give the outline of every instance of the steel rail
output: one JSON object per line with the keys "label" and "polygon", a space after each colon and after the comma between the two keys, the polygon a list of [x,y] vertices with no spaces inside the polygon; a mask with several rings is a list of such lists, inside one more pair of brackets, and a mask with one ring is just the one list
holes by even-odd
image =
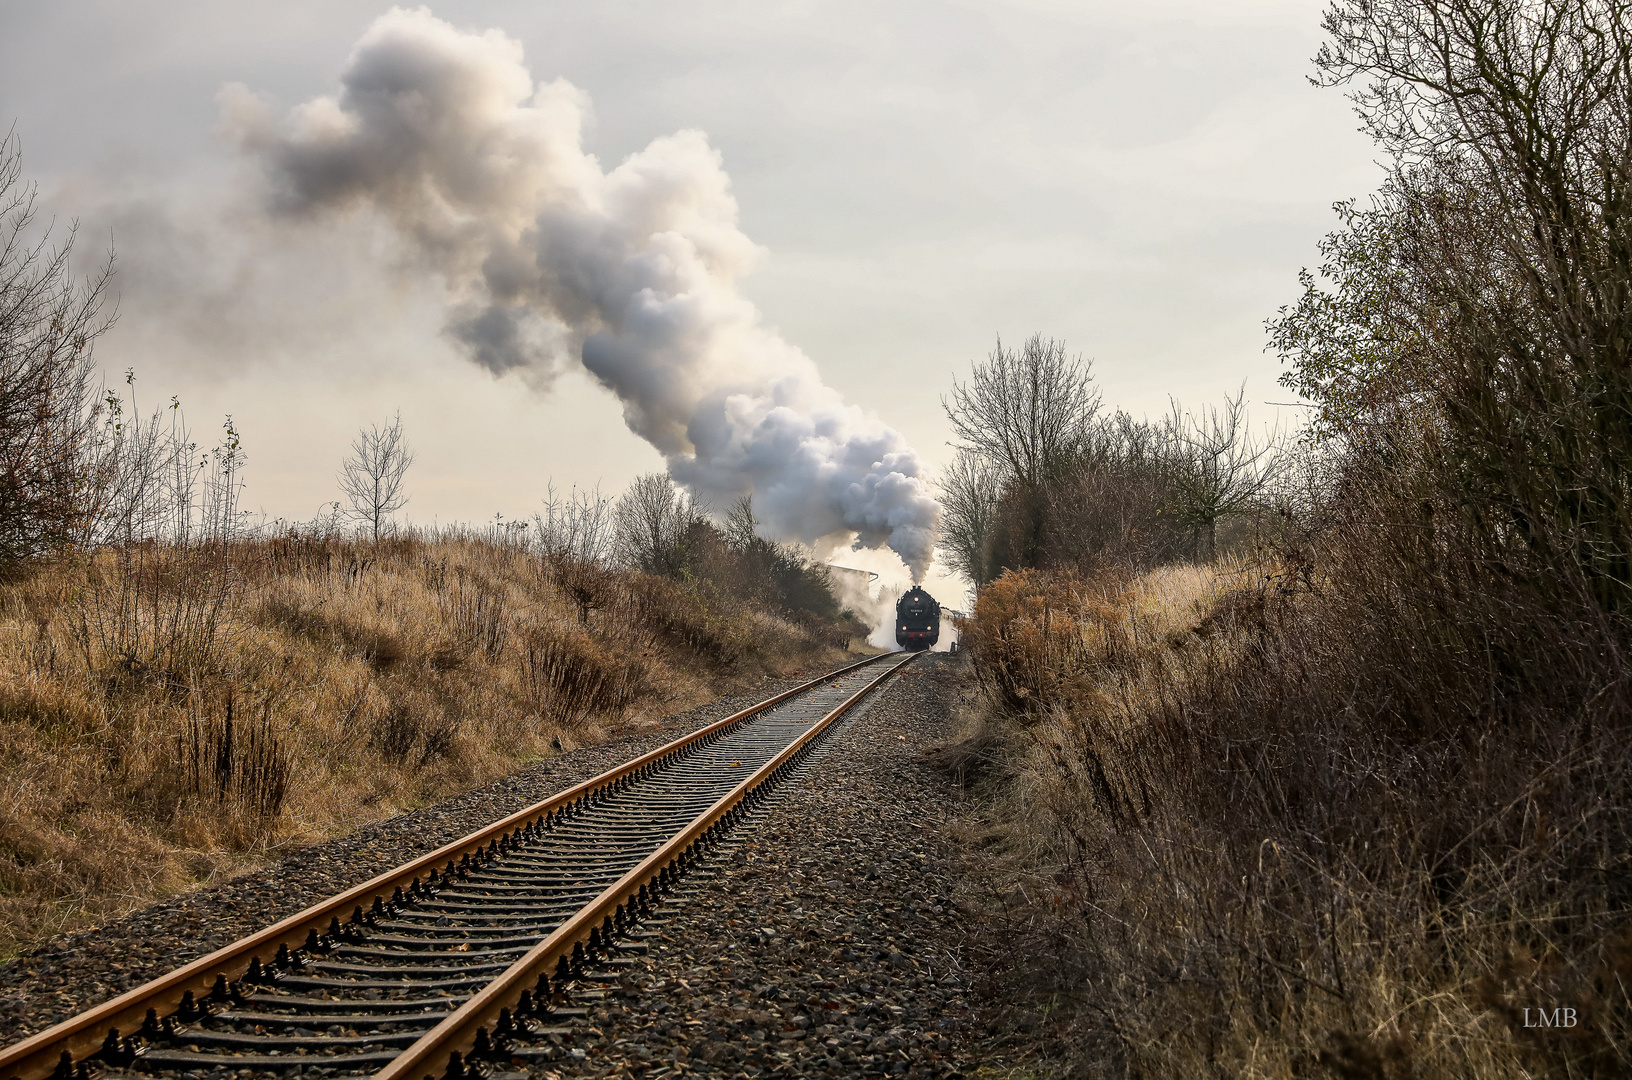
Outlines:
{"label": "steel rail", "polygon": [[111,1029],[126,1037],[139,1032],[152,1009],[161,1017],[175,1012],[187,1002],[206,998],[224,979],[230,984],[245,977],[252,966],[287,949],[295,953],[349,915],[387,903],[444,864],[450,869],[463,857],[496,848],[497,842],[523,827],[581,807],[607,793],[607,789],[715,737],[782,702],[894,654],[881,654],[840,668],[779,693],[534,804],[185,965],[1,1050],[0,1075],[8,1080],[44,1080],[99,1052]]}
{"label": "steel rail", "polygon": [[500,1028],[501,1014],[511,1011],[541,975],[547,978],[596,936],[623,922],[616,917],[646,888],[650,888],[688,856],[693,856],[705,835],[768,781],[785,773],[827,728],[883,682],[920,655],[912,652],[860,688],[640,863],[404,1051],[374,1076],[374,1080],[435,1080],[436,1074],[462,1075],[462,1061],[480,1043],[493,1043],[488,1031]]}

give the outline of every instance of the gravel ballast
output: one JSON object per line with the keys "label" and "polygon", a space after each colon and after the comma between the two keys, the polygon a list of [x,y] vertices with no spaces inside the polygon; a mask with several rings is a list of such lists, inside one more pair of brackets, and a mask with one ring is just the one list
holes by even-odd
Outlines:
{"label": "gravel ballast", "polygon": [[[949,738],[948,693],[955,656],[922,656],[844,721],[809,764],[682,884],[681,899],[616,989],[572,1024],[555,1060],[532,1067],[538,1077],[637,1075],[777,1076],[956,1075],[958,1036],[970,1026],[970,1004],[958,954],[964,931],[952,902],[959,854],[945,827],[956,812],[956,792],[925,761],[925,749]],[[0,965],[0,1045],[15,1041],[379,873],[797,682],[792,678],[712,703],[600,745],[574,750],[457,797],[304,850],[268,868],[161,903],[108,925],[55,939],[31,955]]]}
{"label": "gravel ballast", "polygon": [[561,1058],[535,1070],[537,1077],[666,1076],[956,1076],[959,1040],[971,1023],[971,1004],[959,954],[965,928],[953,902],[959,851],[945,832],[957,809],[952,789],[925,761],[925,748],[948,738],[947,683],[954,657],[935,653],[918,659],[853,716],[814,759],[692,879],[676,914],[647,941],[648,950],[561,1044]]}

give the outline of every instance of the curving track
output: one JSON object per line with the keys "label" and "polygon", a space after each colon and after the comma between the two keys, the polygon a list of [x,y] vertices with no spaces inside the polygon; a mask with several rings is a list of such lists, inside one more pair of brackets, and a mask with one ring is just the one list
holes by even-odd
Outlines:
{"label": "curving track", "polygon": [[785,692],[560,794],[0,1052],[0,1079],[66,1080],[110,1069],[205,1076],[242,1070],[328,1075],[376,1073],[384,1080],[461,1079],[557,1054],[558,1023],[579,1014],[572,1001],[595,978],[616,977],[620,954],[645,949],[641,939],[662,916],[662,896],[810,751],[825,728],[917,654],[892,654],[861,662]]}

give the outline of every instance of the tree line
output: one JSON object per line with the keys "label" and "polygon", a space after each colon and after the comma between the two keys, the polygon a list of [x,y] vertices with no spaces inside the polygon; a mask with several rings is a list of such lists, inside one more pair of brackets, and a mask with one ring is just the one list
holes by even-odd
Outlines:
{"label": "tree line", "polygon": [[980,587],[1010,569],[1069,568],[1092,572],[1114,565],[1138,569],[1178,559],[1210,559],[1218,552],[1220,523],[1264,510],[1288,471],[1287,442],[1277,430],[1255,435],[1250,429],[1243,390],[1217,405],[1190,412],[1174,401],[1166,415],[1153,421],[1106,409],[1088,362],[1068,354],[1064,343],[1036,334],[1017,349],[998,344],[942,402],[956,436],[956,457],[941,478],[943,554],[951,568]]}
{"label": "tree line", "polygon": [[[576,606],[582,623],[602,600],[608,568],[635,571],[687,583],[726,598],[752,601],[794,614],[829,619],[840,616],[826,570],[795,545],[778,543],[761,536],[751,496],[742,496],[722,515],[681,489],[666,472],[638,476],[618,498],[575,486],[564,496],[549,486],[542,509],[529,519],[496,524],[507,542],[532,545]],[[348,520],[376,541],[392,531],[391,515],[407,504],[406,475],[415,458],[398,415],[385,427],[362,428],[338,477],[343,499],[333,504],[332,521]]]}
{"label": "tree line", "polygon": [[751,496],[742,496],[722,515],[685,492],[665,472],[638,476],[618,499],[576,488],[563,498],[552,489],[532,523],[533,538],[587,619],[597,567],[611,566],[665,577],[730,599],[750,601],[800,617],[835,619],[841,615],[826,569],[796,545],[778,543],[761,536]]}

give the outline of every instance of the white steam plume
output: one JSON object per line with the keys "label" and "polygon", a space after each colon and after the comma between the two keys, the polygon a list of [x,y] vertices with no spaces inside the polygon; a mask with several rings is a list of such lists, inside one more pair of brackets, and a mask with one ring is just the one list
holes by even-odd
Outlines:
{"label": "white steam plume", "polygon": [[718,506],[751,491],[757,513],[774,535],[814,542],[889,545],[919,578],[930,562],[939,516],[914,452],[898,433],[839,397],[805,354],[768,329],[734,284],[758,253],[737,225],[737,208],[719,155],[697,130],[659,138],[608,173],[581,145],[586,95],[563,80],[534,85],[518,43],[499,32],[463,33],[422,9],[394,9],[376,20],[352,50],[337,95],[311,100],[281,119],[241,85],[222,92],[223,126],[262,165],[272,185],[273,209],[300,218],[365,205],[384,215],[446,286],[450,312],[446,330],[480,364],[498,375],[515,370],[538,386],[573,355],[622,401],[627,426],[662,452],[675,478]]}

